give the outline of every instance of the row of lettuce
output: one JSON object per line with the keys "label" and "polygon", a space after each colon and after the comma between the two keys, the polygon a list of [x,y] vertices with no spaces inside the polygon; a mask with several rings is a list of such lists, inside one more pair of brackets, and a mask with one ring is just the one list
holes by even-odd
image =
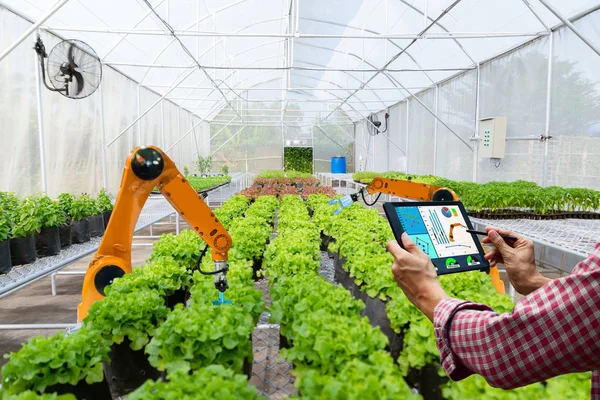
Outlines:
{"label": "row of lettuce", "polygon": [[381,177],[408,180],[450,188],[455,192],[469,211],[474,212],[525,211],[541,215],[560,213],[591,212],[600,210],[600,191],[587,188],[565,188],[557,186],[542,187],[533,182],[520,180],[512,182],[490,182],[483,184],[465,181],[456,181],[431,175],[412,175],[395,171],[389,171],[384,173],[368,172],[358,172],[353,174],[353,179],[363,183],[369,183],[376,177]]}
{"label": "row of lettuce", "polygon": [[105,190],[101,190],[96,197],[85,194],[75,195],[68,193],[61,193],[56,200],[44,194],[22,197],[10,192],[0,192],[0,273],[8,273],[13,266],[34,262],[36,258],[54,255],[58,254],[62,248],[68,247],[72,242],[81,243],[90,240],[90,236],[99,236],[103,233],[113,208],[112,198]]}
{"label": "row of lettuce", "polygon": [[[260,258],[268,240],[277,203],[275,198],[264,197],[250,205],[244,196],[235,196],[214,212],[232,236],[233,244],[229,265],[227,298],[233,301],[231,305],[213,306],[212,302],[218,295],[211,276],[202,275],[194,269],[205,244],[193,231],[185,231],[178,235],[164,235],[157,243],[147,264],[116,280],[106,291],[106,298],[92,306],[82,328],[76,332],[68,335],[61,333],[48,338],[40,336],[33,338],[16,353],[11,353],[9,362],[2,368],[2,395],[21,399],[38,397],[32,393],[52,393],[61,383],[76,386],[104,382],[103,363],[110,363],[109,354],[112,345],[127,343],[132,352],[143,352],[152,367],[165,372],[167,380],[148,380],[126,398],[134,399],[195,398],[200,391],[205,398],[229,398],[252,399],[259,398],[255,388],[248,386],[247,377],[241,374],[252,362],[252,345],[250,336],[264,307],[262,292],[253,289],[252,264],[255,258]],[[191,293],[186,305],[180,303],[170,309],[166,300],[182,289]],[[213,270],[211,256],[203,259],[203,270]]]}
{"label": "row of lettuce", "polygon": [[268,277],[273,302],[271,306],[272,320],[280,324],[281,334],[288,343],[288,348],[282,349],[282,356],[295,365],[296,385],[301,396],[310,399],[388,399],[419,398],[412,394],[389,354],[384,351],[387,341],[379,329],[372,327],[367,318],[360,315],[365,304],[352,298],[344,288],[325,281],[318,273],[321,259],[319,229],[310,219],[306,205],[296,196],[285,196],[282,201],[278,212],[277,237],[268,246],[264,256],[265,273]]}
{"label": "row of lettuce", "polygon": [[[343,267],[369,297],[382,299],[386,304],[386,312],[392,327],[397,333],[404,335],[403,349],[397,361],[399,370],[402,376],[408,376],[411,370],[422,370],[430,365],[439,365],[439,353],[436,347],[433,325],[420,311],[409,302],[393,279],[390,266],[394,260],[384,247],[386,242],[393,239],[393,234],[386,220],[373,209],[367,209],[356,203],[337,216],[332,215],[335,207],[328,204],[329,199],[321,196],[312,196],[308,202],[314,211],[313,221],[324,234],[330,236],[335,240],[329,244],[330,251],[337,252],[346,260]],[[566,375],[552,379],[545,384],[540,383],[509,391],[490,387],[481,376],[473,376],[459,382],[449,381],[443,385],[442,390],[444,397],[450,400],[465,400],[485,398],[504,399],[519,399],[534,396],[550,399],[589,399],[590,387],[590,373]],[[478,272],[469,272],[442,276],[440,280],[447,293],[453,297],[487,304],[500,313],[512,311],[514,304],[509,296],[498,294],[493,287],[489,275]]]}

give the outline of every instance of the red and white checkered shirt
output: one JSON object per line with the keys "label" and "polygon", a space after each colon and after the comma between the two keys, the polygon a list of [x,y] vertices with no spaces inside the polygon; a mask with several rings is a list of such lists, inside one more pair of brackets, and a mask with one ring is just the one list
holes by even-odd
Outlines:
{"label": "red and white checkered shirt", "polygon": [[577,265],[570,276],[554,280],[525,297],[517,303],[512,313],[498,314],[485,305],[453,299],[444,300],[436,306],[434,313],[434,324],[436,340],[443,368],[453,380],[463,379],[474,373],[482,375],[491,386],[510,389],[545,380],[558,375],[574,372],[593,371],[591,396],[592,400],[600,400],[600,241],[591,256]]}

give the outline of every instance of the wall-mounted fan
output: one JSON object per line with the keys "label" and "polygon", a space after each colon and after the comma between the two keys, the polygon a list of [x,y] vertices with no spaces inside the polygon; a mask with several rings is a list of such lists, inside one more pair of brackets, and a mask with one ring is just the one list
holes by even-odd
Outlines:
{"label": "wall-mounted fan", "polygon": [[[49,90],[58,92],[69,98],[75,99],[79,99],[87,97],[95,91],[100,84],[102,76],[102,69],[100,59],[93,49],[85,43],[81,41],[72,39],[63,41],[59,43],[51,50],[49,55],[46,54],[45,47],[39,35],[34,48],[38,55],[40,62],[42,77],[44,84]],[[46,82],[46,71],[51,84],[54,87],[50,87]],[[46,68],[43,62],[47,57]]]}
{"label": "wall-mounted fan", "polygon": [[367,126],[369,134],[373,136],[377,135],[377,134],[386,132],[388,128],[388,124],[389,114],[385,112],[385,129],[381,130],[381,124],[382,124],[378,119],[377,114],[373,113],[368,116],[367,120]]}

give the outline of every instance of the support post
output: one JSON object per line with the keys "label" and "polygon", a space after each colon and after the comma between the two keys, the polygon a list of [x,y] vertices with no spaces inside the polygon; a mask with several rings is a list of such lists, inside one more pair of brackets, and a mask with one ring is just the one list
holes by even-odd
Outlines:
{"label": "support post", "polygon": [[552,85],[553,83],[553,46],[554,32],[551,32],[549,38],[548,61],[547,93],[546,100],[546,116],[544,150],[542,173],[542,186],[545,187],[548,185],[548,169],[549,147],[550,134],[551,114]]}
{"label": "support post", "polygon": [[100,104],[100,128],[101,134],[102,156],[103,182],[104,188],[108,190],[108,179],[107,162],[106,139],[105,127],[104,106],[104,96],[102,87],[103,85],[101,81],[98,90],[99,90]]}
{"label": "support post", "polygon": [[481,77],[480,65],[481,64],[477,63],[476,92],[476,98],[475,121],[475,130],[473,138],[475,145],[473,151],[473,162],[472,181],[477,183],[477,176],[479,160],[478,152],[479,148],[479,131],[480,109],[480,75]]}
{"label": "support post", "polygon": [[181,107],[178,106],[177,111],[177,130],[179,138],[178,142],[178,160],[179,168],[183,167],[182,166],[182,159],[181,138],[182,140],[181,133],[181,119],[180,117]]}
{"label": "support post", "polygon": [[407,97],[406,118],[406,148],[405,167],[405,171],[408,175],[409,171],[409,161],[408,157],[409,151],[409,132],[410,106],[410,97]]}
{"label": "support post", "polygon": [[160,148],[166,148],[167,143],[166,142],[165,134],[164,115],[164,101],[161,100],[160,104],[161,120],[161,133],[162,147]]}
{"label": "support post", "polygon": [[[139,118],[137,122],[137,130],[138,128],[137,138],[138,144],[137,142],[138,147],[143,145],[142,138],[142,129],[141,118]],[[137,115],[139,116],[141,112],[141,107],[140,90],[140,86],[138,83],[137,88]]]}
{"label": "support post", "polygon": [[44,130],[42,102],[42,78],[40,68],[39,61],[37,57],[35,57],[34,60],[36,72],[37,105],[38,125],[38,134],[39,144],[40,150],[39,150],[41,173],[42,189],[45,194],[48,190],[46,168],[45,153]]}
{"label": "support post", "polygon": [[[437,156],[438,134],[438,120],[437,117],[434,121],[434,130],[433,153],[433,175],[437,175]],[[436,84],[435,91],[435,114],[438,115],[439,105],[439,85]]]}

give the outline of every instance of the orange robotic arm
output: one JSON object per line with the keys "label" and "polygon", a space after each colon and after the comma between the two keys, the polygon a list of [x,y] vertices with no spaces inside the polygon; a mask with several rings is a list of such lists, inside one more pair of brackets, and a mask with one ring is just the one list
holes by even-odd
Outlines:
{"label": "orange robotic arm", "polygon": [[[377,177],[366,187],[359,191],[365,202],[364,193],[366,191],[371,195],[378,193],[383,193],[413,200],[424,201],[459,201],[458,197],[454,191],[448,188],[405,180]],[[504,284],[500,277],[497,267],[491,267],[489,273],[492,279],[492,282],[498,293],[505,294]],[[339,200],[329,202],[332,204],[337,201],[341,204],[341,209],[334,211],[337,215],[343,208],[347,207],[358,200],[358,193],[354,193]],[[367,205],[372,205],[378,200],[379,196],[374,202]]]}
{"label": "orange robotic arm", "polygon": [[429,201],[458,201],[457,195],[450,189],[422,183],[418,183],[407,180],[403,180],[387,178],[382,178],[376,177],[366,189],[371,195],[378,193],[384,193],[414,200]]}
{"label": "orange robotic arm", "polygon": [[[133,235],[138,218],[145,203],[154,187],[158,187],[164,196],[175,209],[211,248],[216,271],[225,271],[227,266],[227,256],[232,242],[230,236],[207,205],[179,171],[172,160],[156,146],[134,148],[127,158],[124,169],[121,184],[110,220],[103,238],[95,255],[89,265],[84,279],[81,303],[78,307],[78,321],[81,322],[87,315],[91,305],[105,296],[104,290],[114,279],[131,272],[131,252]],[[215,284],[221,292],[227,288],[225,272],[215,274]]]}

